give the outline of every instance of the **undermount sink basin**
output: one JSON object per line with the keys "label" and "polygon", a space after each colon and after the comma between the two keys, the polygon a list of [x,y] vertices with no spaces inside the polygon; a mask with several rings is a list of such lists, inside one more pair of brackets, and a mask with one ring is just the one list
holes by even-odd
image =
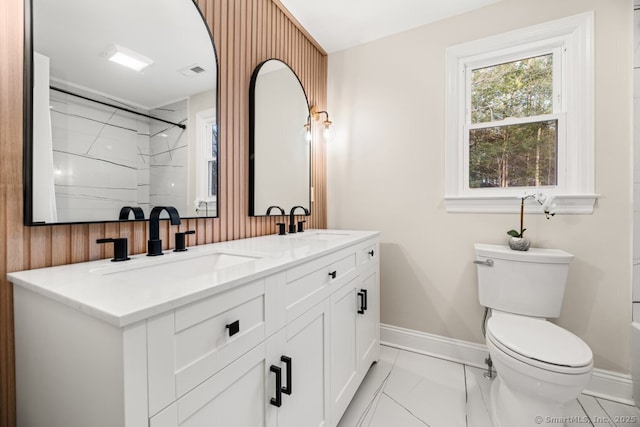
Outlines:
{"label": "undermount sink basin", "polygon": [[156,277],[164,279],[171,278],[181,278],[203,274],[211,273],[257,260],[259,257],[221,252],[207,252],[194,254],[168,253],[159,257],[140,258],[130,261],[126,261],[103,267],[92,269],[90,273],[125,278],[129,280],[147,279]]}
{"label": "undermount sink basin", "polygon": [[322,231],[315,231],[308,233],[306,232],[298,234],[297,233],[297,237],[302,239],[311,240],[328,241],[346,237],[349,236],[349,233],[324,232]]}

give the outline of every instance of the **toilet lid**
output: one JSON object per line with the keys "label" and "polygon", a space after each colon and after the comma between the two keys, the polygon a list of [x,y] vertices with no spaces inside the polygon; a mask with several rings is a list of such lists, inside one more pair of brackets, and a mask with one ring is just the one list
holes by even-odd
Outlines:
{"label": "toilet lid", "polygon": [[552,365],[567,367],[583,367],[592,364],[592,352],[586,343],[570,332],[546,320],[517,316],[506,315],[508,316],[494,316],[489,319],[487,325],[487,337],[516,353],[526,358]]}

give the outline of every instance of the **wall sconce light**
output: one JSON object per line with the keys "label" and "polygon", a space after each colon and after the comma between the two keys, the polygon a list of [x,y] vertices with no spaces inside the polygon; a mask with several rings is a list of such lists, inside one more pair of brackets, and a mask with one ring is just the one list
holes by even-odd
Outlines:
{"label": "wall sconce light", "polygon": [[304,126],[305,132],[305,140],[308,142],[310,142],[312,138],[311,127],[311,116],[309,116],[308,115],[307,120]]}
{"label": "wall sconce light", "polygon": [[310,114],[307,119],[307,122],[304,126],[306,133],[308,142],[311,140],[311,120],[317,121],[321,121],[321,115],[324,114],[326,118],[322,123],[324,136],[326,140],[330,140],[333,135],[333,130],[332,123],[329,119],[328,111],[318,111],[315,106],[312,106],[310,110]]}

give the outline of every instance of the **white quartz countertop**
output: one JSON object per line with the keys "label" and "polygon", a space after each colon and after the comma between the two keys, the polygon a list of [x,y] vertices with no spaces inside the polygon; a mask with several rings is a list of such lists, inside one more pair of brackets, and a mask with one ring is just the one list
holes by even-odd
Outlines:
{"label": "white quartz countertop", "polygon": [[6,276],[14,285],[23,287],[119,327],[123,327],[174,308],[255,280],[371,238],[378,236],[380,232],[341,230],[308,230],[303,233],[282,236],[271,235],[190,247],[186,252],[165,251],[163,256],[149,257],[145,254],[133,255],[129,261],[113,262],[107,259],[11,273]]}

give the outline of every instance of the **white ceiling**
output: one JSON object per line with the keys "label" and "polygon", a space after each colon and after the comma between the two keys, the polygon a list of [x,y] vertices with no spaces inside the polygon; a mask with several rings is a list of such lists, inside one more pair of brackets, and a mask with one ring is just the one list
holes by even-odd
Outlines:
{"label": "white ceiling", "polygon": [[[199,13],[191,0],[118,0],[98,1],[76,0],[33,0],[33,26],[34,50],[49,57],[51,62],[51,76],[53,80],[108,96],[145,109],[151,109],[208,90],[214,89],[217,82],[215,57],[209,33]],[[109,61],[102,55],[110,44],[117,44],[152,59],[154,63],[142,72],[136,72]],[[207,71],[192,77],[186,77],[178,71],[197,64]]]}
{"label": "white ceiling", "polygon": [[279,0],[321,46],[328,53],[336,52],[390,35],[456,15],[494,3],[500,0],[317,0]]}

